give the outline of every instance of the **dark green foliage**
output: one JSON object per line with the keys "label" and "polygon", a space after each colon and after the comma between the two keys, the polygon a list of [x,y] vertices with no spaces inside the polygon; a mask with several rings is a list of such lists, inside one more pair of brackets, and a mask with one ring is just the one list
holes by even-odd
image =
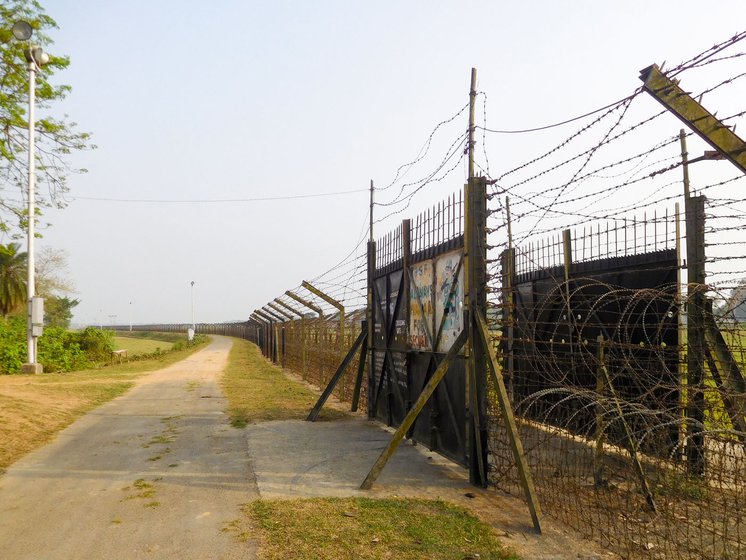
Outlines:
{"label": "dark green foliage", "polygon": [[[38,343],[38,359],[46,372],[73,371],[109,362],[113,348],[113,333],[89,327],[81,331],[68,331],[59,327],[46,328]],[[18,373],[27,357],[26,338],[26,326],[24,317],[14,317],[7,319],[0,319],[0,374]]]}
{"label": "dark green foliage", "polygon": [[78,333],[80,346],[90,361],[96,363],[104,363],[109,361],[111,357],[111,353],[114,349],[114,335],[113,331],[106,331],[92,327],[88,327]]}
{"label": "dark green foliage", "polygon": [[9,319],[0,318],[0,374],[17,373],[25,361],[27,355],[26,340],[26,325],[24,317],[14,317]]}
{"label": "dark green foliage", "polygon": [[6,245],[0,245],[0,315],[4,316],[23,308],[26,296],[27,253],[19,252],[20,244],[16,243],[10,243]]}
{"label": "dark green foliage", "polygon": [[80,300],[67,297],[53,296],[45,298],[45,317],[44,319],[46,327],[60,327],[66,329],[69,327],[73,315],[72,311],[80,302]]}
{"label": "dark green foliage", "polygon": [[87,367],[90,361],[80,344],[80,333],[67,331],[59,327],[45,328],[43,336],[39,339],[38,350],[38,361],[44,366],[44,371],[51,372],[61,371],[66,372]]}

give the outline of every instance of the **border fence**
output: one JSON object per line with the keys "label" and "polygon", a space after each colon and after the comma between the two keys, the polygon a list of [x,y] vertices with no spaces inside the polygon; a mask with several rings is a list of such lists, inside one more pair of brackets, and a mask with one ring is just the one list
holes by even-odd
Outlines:
{"label": "border fence", "polygon": [[[732,90],[746,74],[732,70],[744,54],[730,51],[746,34],[742,33],[666,71],[652,65],[641,72],[642,86],[624,99],[576,119],[578,128],[565,138],[552,131],[540,153],[494,177],[475,157],[476,137],[526,131],[498,131],[474,124],[477,91],[473,72],[468,130],[454,140],[438,168],[423,181],[406,184],[392,201],[375,203],[395,216],[424,185],[444,179],[469,154],[469,178],[465,188],[374,241],[371,234],[365,253],[356,249],[334,269],[285,293],[252,314],[247,323],[197,325],[198,332],[236,336],[254,341],[268,358],[365,411],[398,431],[362,486],[368,488],[404,434],[465,466],[473,483],[524,497],[537,530],[543,512],[628,558],[733,559],[746,557],[746,383],[744,379],[746,327],[746,257],[742,232],[746,224],[746,145],[733,132],[745,113]],[[715,149],[690,158],[687,143]],[[700,104],[705,93],[708,105],[729,116],[718,119]],[[137,328],[184,330],[189,325],[150,325]],[[527,146],[540,146],[533,136]]]}

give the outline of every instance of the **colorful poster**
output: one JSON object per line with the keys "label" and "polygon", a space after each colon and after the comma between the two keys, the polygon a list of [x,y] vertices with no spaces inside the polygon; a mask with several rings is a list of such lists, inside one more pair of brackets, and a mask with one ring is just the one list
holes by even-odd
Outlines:
{"label": "colorful poster", "polygon": [[437,336],[442,321],[442,331],[438,345],[437,352],[447,352],[463,329],[464,272],[463,266],[459,266],[462,252],[457,251],[439,257],[436,262],[435,311],[435,332],[433,336]]}
{"label": "colorful poster", "polygon": [[428,337],[428,330],[432,335],[433,316],[433,266],[432,261],[424,261],[411,267],[412,275],[410,286],[409,310],[410,314],[409,344],[412,349],[427,350],[432,349]]}

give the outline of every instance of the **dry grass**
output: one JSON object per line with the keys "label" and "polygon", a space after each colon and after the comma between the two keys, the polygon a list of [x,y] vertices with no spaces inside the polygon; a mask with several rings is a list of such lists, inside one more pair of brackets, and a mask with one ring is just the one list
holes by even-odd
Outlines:
{"label": "dry grass", "polygon": [[462,560],[466,559],[503,560],[519,558],[503,548],[491,529],[465,510],[442,501],[415,499],[326,498],[328,499],[256,501],[247,507],[263,531],[260,556],[264,560],[310,560],[314,559],[337,560],[347,559],[372,560],[376,559],[419,560],[424,558],[436,560]]}
{"label": "dry grass", "polygon": [[156,359],[133,362],[97,369],[66,373],[55,373],[36,375],[10,375],[0,376],[0,472],[22,456],[48,442],[60,431],[90,410],[122,394],[132,387],[136,378],[147,372],[160,369],[185,358],[201,347],[195,346],[187,349],[166,354]]}
{"label": "dry grass", "polygon": [[[256,346],[244,340],[235,339],[229,357],[229,362],[222,379],[222,386],[229,403],[228,413],[234,427],[243,428],[249,423],[261,421],[278,420],[305,419],[319,396],[301,385],[286,378],[281,369],[267,361]],[[346,415],[343,412],[326,407],[321,411],[320,420],[336,418]]]}

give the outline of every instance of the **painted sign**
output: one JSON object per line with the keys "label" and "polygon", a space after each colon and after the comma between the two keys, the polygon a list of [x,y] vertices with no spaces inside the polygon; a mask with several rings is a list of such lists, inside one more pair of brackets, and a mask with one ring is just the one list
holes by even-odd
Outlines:
{"label": "painted sign", "polygon": [[409,308],[410,313],[409,344],[412,349],[427,350],[431,348],[427,332],[432,333],[432,328],[434,316],[433,303],[433,266],[432,261],[425,261],[411,266],[412,275],[410,286]]}
{"label": "painted sign", "polygon": [[437,348],[437,352],[447,352],[463,328],[463,300],[464,296],[463,279],[463,269],[459,267],[461,251],[456,251],[432,260],[425,261],[412,266],[412,279],[410,285],[410,315],[409,344],[412,349],[421,350],[432,350],[431,339],[436,339],[439,329],[443,330]]}
{"label": "painted sign", "polygon": [[435,337],[442,324],[442,332],[438,343],[437,352],[447,352],[463,329],[464,272],[463,266],[459,266],[462,251],[457,251],[439,257],[436,261],[435,308]]}

